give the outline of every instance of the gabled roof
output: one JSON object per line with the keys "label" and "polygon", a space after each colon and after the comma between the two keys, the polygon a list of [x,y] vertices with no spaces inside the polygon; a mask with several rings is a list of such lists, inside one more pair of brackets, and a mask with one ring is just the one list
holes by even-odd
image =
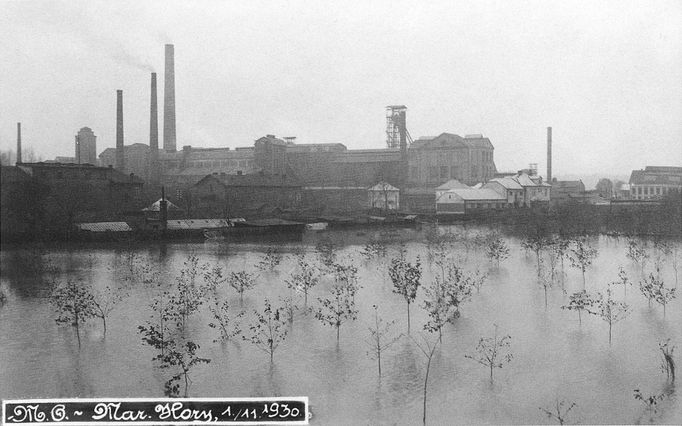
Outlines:
{"label": "gabled roof", "polygon": [[461,136],[455,134],[443,133],[432,139],[419,139],[415,141],[410,145],[410,149],[434,149],[450,147],[451,148],[465,148],[469,147]]}
{"label": "gabled roof", "polygon": [[492,149],[493,146],[489,139],[479,134],[475,135],[467,135],[464,139],[465,144],[471,148],[481,148]]}
{"label": "gabled roof", "polygon": [[367,189],[370,191],[382,191],[380,192],[387,191],[399,191],[399,189],[393,186],[386,182],[382,181],[373,186]]}
{"label": "gabled roof", "polygon": [[502,178],[496,178],[490,179],[490,182],[495,182],[499,184],[505,188],[505,189],[512,190],[522,190],[523,188],[519,183],[512,178],[510,177],[506,177]]}
{"label": "gabled roof", "polygon": [[523,173],[519,174],[511,178],[514,180],[519,184],[524,187],[533,187],[538,186],[527,174]]}
{"label": "gabled roof", "polygon": [[460,189],[466,189],[470,188],[470,187],[463,183],[455,179],[452,179],[448,181],[441,185],[436,188],[437,191],[441,190]]}
{"label": "gabled roof", "polygon": [[[160,210],[160,204],[162,200],[161,197],[160,199],[153,203],[149,206],[143,209],[142,210],[142,211],[146,211],[159,212]],[[180,211],[181,209],[170,201],[166,199],[167,205],[167,210],[171,211],[172,210]]]}

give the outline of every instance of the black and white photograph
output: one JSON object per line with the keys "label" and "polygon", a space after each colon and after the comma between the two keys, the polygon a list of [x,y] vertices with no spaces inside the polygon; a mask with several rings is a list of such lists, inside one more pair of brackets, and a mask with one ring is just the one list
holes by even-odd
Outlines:
{"label": "black and white photograph", "polygon": [[682,358],[682,71],[682,0],[466,0],[286,1],[264,0],[0,0],[0,424],[128,425],[231,424],[330,425],[613,424],[682,424],[681,372]]}

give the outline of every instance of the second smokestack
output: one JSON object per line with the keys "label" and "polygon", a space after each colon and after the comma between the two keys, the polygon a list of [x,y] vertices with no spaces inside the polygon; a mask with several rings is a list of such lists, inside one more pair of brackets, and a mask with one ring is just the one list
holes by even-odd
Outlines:
{"label": "second smokestack", "polygon": [[551,184],[552,180],[552,127],[547,127],[547,182]]}
{"label": "second smokestack", "polygon": [[115,168],[123,172],[125,167],[124,160],[124,144],[123,121],[123,99],[122,101],[123,91],[121,90],[117,90],[117,107],[116,130],[116,145]]}
{"label": "second smokestack", "polygon": [[150,111],[150,147],[151,165],[150,175],[152,183],[158,183],[159,179],[159,163],[158,140],[158,118],[157,95],[157,73],[151,73],[151,88]]}
{"label": "second smokestack", "polygon": [[165,44],[165,74],[164,78],[165,82],[164,87],[164,122],[163,145],[163,149],[168,152],[176,152],[176,128],[175,105],[174,66],[174,45],[170,44]]}
{"label": "second smokestack", "polygon": [[16,164],[18,164],[22,163],[22,156],[21,135],[21,124],[19,121],[17,124],[17,147],[16,160]]}

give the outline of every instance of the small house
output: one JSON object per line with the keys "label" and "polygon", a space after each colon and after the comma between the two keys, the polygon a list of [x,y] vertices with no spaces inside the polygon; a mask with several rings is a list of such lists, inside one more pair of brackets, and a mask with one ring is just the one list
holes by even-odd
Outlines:
{"label": "small house", "polygon": [[386,182],[381,181],[368,189],[368,199],[370,208],[386,211],[397,211],[399,208],[399,189]]}
{"label": "small house", "polygon": [[436,201],[436,214],[468,214],[492,210],[504,209],[507,205],[507,198],[490,188],[484,188],[480,189],[452,189],[442,194]]}

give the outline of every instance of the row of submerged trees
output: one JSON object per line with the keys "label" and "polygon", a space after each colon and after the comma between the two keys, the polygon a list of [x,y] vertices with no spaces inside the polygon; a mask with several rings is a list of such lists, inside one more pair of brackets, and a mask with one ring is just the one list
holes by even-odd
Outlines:
{"label": "row of submerged trees", "polygon": [[[259,273],[271,273],[280,265],[283,256],[274,249],[268,250],[256,267],[256,274],[245,271],[226,272],[220,266],[200,265],[197,256],[189,256],[171,288],[159,273],[133,256],[125,259],[128,278],[117,288],[93,289],[83,282],[72,281],[55,285],[51,298],[58,311],[58,323],[73,325],[80,340],[79,328],[88,320],[100,318],[105,331],[107,317],[128,294],[129,286],[143,284],[153,291],[150,320],[137,327],[143,342],[156,351],[153,360],[161,368],[173,372],[165,387],[167,395],[179,395],[184,382],[184,395],[188,394],[191,370],[198,364],[211,362],[199,354],[200,347],[188,337],[187,325],[190,318],[205,305],[210,315],[209,327],[220,333],[214,342],[234,340],[250,342],[268,354],[273,363],[276,349],[284,343],[296,313],[311,314],[323,324],[335,329],[338,343],[341,325],[357,319],[355,296],[361,288],[355,267],[340,261],[336,248],[330,241],[322,241],[315,249],[315,260],[303,253],[296,253],[296,267],[283,282],[290,290],[288,297],[265,301],[263,308],[247,315],[245,311],[231,308],[219,290],[229,285],[240,297],[240,306],[245,293],[255,287]],[[463,270],[461,257],[455,258],[453,248],[461,241],[468,240],[465,256],[480,258],[483,252],[494,266],[509,256],[509,247],[498,233],[427,238],[428,257],[409,260],[403,246],[395,256],[390,256],[386,245],[378,241],[368,241],[361,253],[367,259],[383,259],[387,275],[393,285],[393,291],[405,300],[410,331],[410,306],[416,302],[419,291],[423,293],[421,307],[429,317],[423,328],[434,335],[434,339],[413,340],[427,360],[424,387],[424,405],[431,361],[442,338],[443,327],[460,316],[462,306],[484,285],[487,275]],[[539,241],[529,238],[523,241],[523,247],[537,256],[539,282],[545,276],[554,280],[560,275],[563,285],[563,258],[567,259],[584,273],[597,254],[586,239],[563,240],[556,237]],[[487,367],[493,381],[493,370],[511,361],[510,336],[500,335],[496,327],[493,337],[482,337],[474,352],[465,356]],[[379,315],[379,306],[375,306],[367,340],[370,356],[376,359],[380,376],[383,353],[405,335],[394,331],[395,321],[387,321]],[[619,281],[608,284],[606,293],[593,295],[584,291],[577,310],[603,317],[611,325],[627,315],[627,309],[620,309],[611,288],[627,279],[619,276]],[[308,294],[323,278],[332,281],[327,294],[308,307]],[[650,277],[662,282],[653,272],[640,283],[640,288],[650,288],[652,293],[666,287],[658,284],[642,285]],[[433,278],[425,283],[422,272],[425,267],[431,268]],[[571,260],[571,254],[577,259],[588,259],[590,263]],[[672,362],[672,346],[667,348]],[[674,378],[674,362],[669,368]]]}

